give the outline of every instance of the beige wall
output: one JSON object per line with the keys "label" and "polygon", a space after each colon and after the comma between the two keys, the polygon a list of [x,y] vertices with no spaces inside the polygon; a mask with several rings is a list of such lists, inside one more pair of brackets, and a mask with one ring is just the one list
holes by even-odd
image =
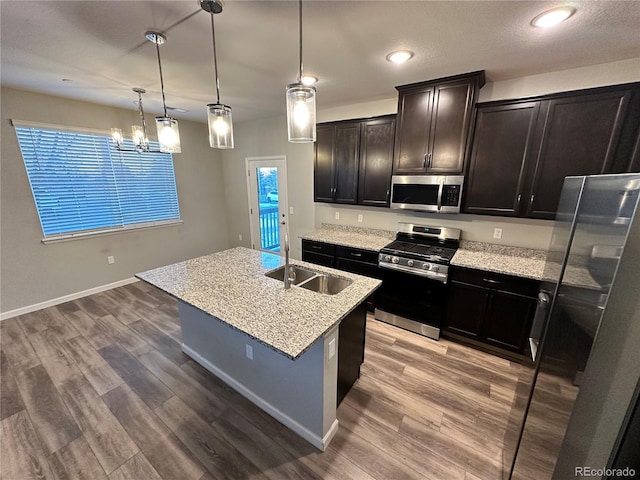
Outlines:
{"label": "beige wall", "polygon": [[[1,88],[2,140],[1,152],[0,311],[6,312],[132,277],[137,272],[224,249],[228,246],[227,223],[222,180],[222,162],[218,153],[208,146],[207,125],[180,120],[182,153],[173,155],[183,225],[140,230],[88,238],[46,245],[40,243],[43,235],[14,130],[9,121],[13,119],[107,130],[118,125],[124,131],[139,120],[136,112],[6,88]],[[107,265],[107,255],[114,255],[116,264]]]}
{"label": "beige wall", "polygon": [[[229,212],[230,245],[250,246],[249,219],[244,163],[244,157],[287,154],[288,167],[289,204],[294,207],[295,214],[290,218],[290,230],[294,241],[292,251],[295,258],[301,258],[299,235],[319,227],[322,222],[394,230],[399,221],[422,222],[460,228],[465,239],[533,248],[546,249],[551,238],[552,222],[548,221],[474,215],[441,215],[398,212],[386,209],[313,203],[313,146],[289,144],[286,139],[286,125],[284,116],[241,123],[235,126],[235,150],[223,153],[226,195]],[[480,100],[485,101],[523,97],[610,84],[640,81],[640,58],[622,61],[486,84],[480,92]],[[385,99],[318,110],[318,122],[367,117],[397,112],[397,98],[394,91]],[[492,238],[495,226],[503,229],[503,237],[499,240]],[[358,214],[363,214],[363,223],[357,223]],[[340,216],[339,220],[334,219],[337,211]],[[238,234],[242,234],[243,242],[239,241]]]}

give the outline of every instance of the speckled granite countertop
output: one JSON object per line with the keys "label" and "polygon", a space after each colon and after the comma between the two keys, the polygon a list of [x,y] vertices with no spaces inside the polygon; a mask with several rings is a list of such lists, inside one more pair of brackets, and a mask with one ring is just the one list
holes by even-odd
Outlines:
{"label": "speckled granite countertop", "polygon": [[396,233],[391,231],[339,225],[327,224],[323,223],[320,229],[300,236],[303,239],[329,243],[332,244],[374,251],[378,251],[395,239]]}
{"label": "speckled granite countertop", "polygon": [[[542,281],[557,282],[561,268],[560,263],[546,262],[547,252],[543,250],[506,246],[463,240],[451,262],[453,266],[470,268]],[[599,289],[603,288],[593,279],[583,262],[574,259],[566,267],[563,280],[565,284],[584,288]]]}
{"label": "speckled granite countertop", "polygon": [[243,332],[267,346],[294,360],[298,357],[364,300],[382,283],[378,280],[299,261],[290,262],[314,270],[350,279],[354,282],[337,295],[324,295],[293,285],[290,290],[284,290],[283,282],[264,276],[265,273],[285,263],[282,257],[241,247],[231,249],[140,273],[135,276],[214,317],[233,328]]}
{"label": "speckled granite countertop", "polygon": [[546,252],[542,250],[506,246],[463,240],[451,261],[451,265],[476,269],[538,280],[543,280]]}

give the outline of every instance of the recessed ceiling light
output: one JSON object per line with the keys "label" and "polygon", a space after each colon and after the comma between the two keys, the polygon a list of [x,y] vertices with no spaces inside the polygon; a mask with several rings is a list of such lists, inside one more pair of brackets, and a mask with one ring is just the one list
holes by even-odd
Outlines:
{"label": "recessed ceiling light", "polygon": [[386,59],[393,63],[400,64],[404,63],[413,57],[414,53],[408,50],[403,50],[399,51],[393,52],[387,55]]}
{"label": "recessed ceiling light", "polygon": [[560,7],[542,13],[537,16],[532,20],[531,24],[536,27],[547,28],[558,24],[564,21],[570,17],[575,13],[576,9],[572,7]]}
{"label": "recessed ceiling light", "polygon": [[301,82],[305,85],[310,86],[315,84],[318,80],[318,78],[314,76],[310,75],[303,75],[301,79]]}

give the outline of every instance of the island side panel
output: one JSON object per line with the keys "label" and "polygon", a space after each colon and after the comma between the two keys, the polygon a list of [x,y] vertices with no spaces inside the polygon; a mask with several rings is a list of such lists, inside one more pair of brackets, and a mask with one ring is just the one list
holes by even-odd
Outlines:
{"label": "island side panel", "polygon": [[[215,318],[188,304],[178,301],[182,329],[183,351],[234,389],[318,448],[324,450],[337,430],[336,405],[338,327],[334,328],[322,337],[297,359],[293,360],[219,321]],[[253,360],[247,358],[246,351],[247,344],[253,348]],[[329,342],[335,341],[335,353],[329,358]],[[296,328],[293,320],[291,328]]]}

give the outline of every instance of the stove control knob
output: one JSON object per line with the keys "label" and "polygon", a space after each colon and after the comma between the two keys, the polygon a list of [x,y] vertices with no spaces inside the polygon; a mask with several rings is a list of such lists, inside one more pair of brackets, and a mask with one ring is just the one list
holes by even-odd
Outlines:
{"label": "stove control knob", "polygon": [[423,269],[426,270],[430,270],[431,268],[431,264],[427,263],[426,263],[423,265]]}
{"label": "stove control knob", "polygon": [[439,271],[439,266],[437,265],[433,265],[431,269],[432,271],[437,272]]}
{"label": "stove control knob", "polygon": [[413,267],[414,265],[414,261],[412,260],[408,260],[407,264],[409,267]]}
{"label": "stove control knob", "polygon": [[397,264],[399,263],[399,258],[397,257],[393,257],[392,259],[392,263]]}
{"label": "stove control knob", "polygon": [[391,260],[391,256],[390,255],[386,255],[384,259],[384,260],[388,262],[389,261]]}

